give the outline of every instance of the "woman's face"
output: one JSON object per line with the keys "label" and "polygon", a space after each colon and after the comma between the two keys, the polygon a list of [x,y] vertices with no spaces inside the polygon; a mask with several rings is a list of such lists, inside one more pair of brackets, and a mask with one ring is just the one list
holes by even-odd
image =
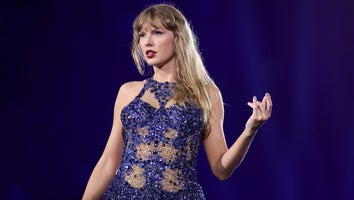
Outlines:
{"label": "woman's face", "polygon": [[139,44],[142,51],[145,59],[148,65],[158,67],[160,68],[167,65],[175,65],[174,39],[174,35],[172,31],[166,29],[159,23],[155,23],[159,26],[152,26],[148,24],[144,25],[139,33]]}

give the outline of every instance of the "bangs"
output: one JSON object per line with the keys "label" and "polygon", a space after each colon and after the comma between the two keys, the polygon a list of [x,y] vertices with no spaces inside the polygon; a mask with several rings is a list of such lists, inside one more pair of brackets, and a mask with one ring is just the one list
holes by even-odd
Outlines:
{"label": "bangs", "polygon": [[174,16],[169,12],[165,12],[153,8],[149,8],[151,9],[146,10],[138,16],[133,24],[133,28],[135,32],[137,32],[141,31],[144,26],[150,26],[156,28],[161,28],[161,25],[165,28],[169,30],[174,31],[175,30],[177,26],[175,22]]}

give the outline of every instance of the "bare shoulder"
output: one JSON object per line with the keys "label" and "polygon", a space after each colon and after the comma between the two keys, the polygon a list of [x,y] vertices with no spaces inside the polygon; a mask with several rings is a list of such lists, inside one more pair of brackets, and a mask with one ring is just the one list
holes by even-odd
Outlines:
{"label": "bare shoulder", "polygon": [[207,88],[209,95],[210,99],[214,102],[216,100],[222,101],[222,95],[219,89],[216,85],[208,85]]}
{"label": "bare shoulder", "polygon": [[121,85],[121,86],[118,93],[117,100],[118,101],[122,104],[125,105],[127,104],[135,98],[139,93],[143,87],[145,82],[146,81],[130,81],[132,82],[127,82]]}
{"label": "bare shoulder", "polygon": [[120,88],[120,92],[127,94],[125,95],[134,94],[138,94],[144,85],[145,81],[130,81],[132,82],[127,82],[123,84],[122,85]]}

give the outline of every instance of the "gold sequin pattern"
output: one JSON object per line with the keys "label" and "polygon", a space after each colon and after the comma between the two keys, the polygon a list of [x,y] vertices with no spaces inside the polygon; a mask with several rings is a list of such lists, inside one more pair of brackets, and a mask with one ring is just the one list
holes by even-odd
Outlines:
{"label": "gold sequin pattern", "polygon": [[176,85],[169,82],[163,83],[156,82],[150,77],[146,82],[136,98],[121,110],[121,119],[124,130],[124,144],[122,158],[120,166],[116,176],[113,178],[104,195],[106,199],[189,199],[200,200],[205,199],[196,175],[196,158],[200,140],[201,140],[204,127],[203,112],[192,102],[187,102],[182,106],[175,104],[173,97],[174,89]]}
{"label": "gold sequin pattern", "polygon": [[176,155],[179,150],[173,147],[166,144],[160,144],[158,147],[158,151],[161,156],[165,159],[166,163],[170,163],[174,162],[175,158]]}
{"label": "gold sequin pattern", "polygon": [[136,148],[136,157],[140,160],[144,160],[144,161],[148,159],[149,155],[151,155],[151,152],[152,154],[154,147],[153,149],[153,145],[149,144],[141,143],[143,144],[138,145]]}
{"label": "gold sequin pattern", "polygon": [[165,137],[169,139],[175,139],[178,135],[178,131],[177,131],[173,129],[169,129],[165,134]]}
{"label": "gold sequin pattern", "polygon": [[143,136],[143,137],[147,135],[149,131],[148,130],[147,126],[145,126],[143,127],[138,129],[137,132],[139,135]]}
{"label": "gold sequin pattern", "polygon": [[184,181],[182,179],[182,175],[180,171],[181,170],[178,170],[166,169],[163,174],[164,178],[162,182],[162,189],[169,192],[177,192],[182,189],[184,185]]}
{"label": "gold sequin pattern", "polygon": [[128,174],[125,175],[125,181],[127,181],[132,187],[139,188],[143,188],[145,186],[146,180],[146,179],[143,173],[143,169],[138,166],[139,165],[134,165],[132,171]]}

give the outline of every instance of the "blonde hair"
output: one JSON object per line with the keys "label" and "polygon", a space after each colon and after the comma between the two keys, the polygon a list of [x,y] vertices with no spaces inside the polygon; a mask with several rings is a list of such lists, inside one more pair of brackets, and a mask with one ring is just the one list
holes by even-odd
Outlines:
{"label": "blonde hair", "polygon": [[158,4],[149,7],[142,11],[136,18],[133,23],[134,34],[133,32],[132,55],[135,63],[140,73],[144,75],[145,69],[145,62],[143,54],[139,44],[139,33],[145,24],[148,24],[156,27],[158,22],[165,28],[173,32],[174,36],[177,76],[177,87],[174,96],[176,102],[183,105],[187,102],[193,102],[203,111],[204,121],[207,131],[209,128],[211,106],[211,100],[208,90],[210,87],[216,87],[215,83],[210,77],[205,67],[199,51],[197,39],[186,19],[180,11],[173,6],[168,4]]}

